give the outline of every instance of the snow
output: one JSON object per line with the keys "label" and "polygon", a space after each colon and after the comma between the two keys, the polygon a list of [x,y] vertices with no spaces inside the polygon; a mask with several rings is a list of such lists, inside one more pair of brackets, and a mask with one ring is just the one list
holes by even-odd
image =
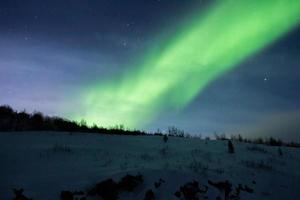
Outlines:
{"label": "snow", "polygon": [[[174,194],[181,186],[196,179],[200,184],[209,186],[208,199],[215,199],[218,194],[223,198],[223,194],[208,184],[208,179],[215,182],[228,180],[235,186],[242,184],[254,189],[254,193],[241,192],[241,199],[273,199],[297,199],[300,195],[300,149],[295,148],[281,147],[284,155],[279,156],[278,147],[233,142],[235,149],[235,154],[229,154],[227,150],[227,141],[219,141],[213,140],[207,141],[196,138],[181,138],[169,137],[168,143],[164,143],[161,136],[125,136],[79,133],[31,132],[18,132],[14,133],[0,133],[0,200],[13,199],[13,188],[23,188],[26,196],[35,199],[52,200],[59,199],[61,190],[80,190],[85,191],[97,183],[109,178],[112,178],[117,181],[127,174],[135,175],[139,173],[143,175],[144,181],[133,193],[122,192],[119,199],[143,199],[146,191],[152,189],[157,199],[178,199]],[[157,189],[153,184],[161,178],[166,181]]]}

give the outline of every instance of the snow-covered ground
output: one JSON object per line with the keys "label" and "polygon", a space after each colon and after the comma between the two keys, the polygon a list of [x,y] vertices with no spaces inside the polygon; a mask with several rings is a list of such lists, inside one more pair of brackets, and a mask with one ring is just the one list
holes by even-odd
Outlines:
{"label": "snow-covered ground", "polygon": [[[208,180],[215,182],[223,182],[227,179],[232,185],[232,189],[241,184],[253,189],[253,193],[241,192],[240,199],[280,200],[285,199],[300,199],[300,149],[281,147],[283,155],[279,156],[278,147],[271,147],[263,145],[257,145],[234,142],[235,154],[229,154],[227,150],[227,141],[207,141],[194,138],[179,138],[169,137],[168,143],[164,143],[161,136],[115,136],[81,133],[56,133],[43,132],[39,133],[0,133],[0,200],[12,199],[14,197],[13,188],[23,188],[25,196],[38,200],[54,200],[59,199],[62,190],[80,190],[85,192],[101,181],[111,178],[118,181],[127,174],[136,175],[140,173],[144,180],[133,192],[123,192],[119,193],[119,199],[143,199],[147,190],[152,189],[156,199],[166,200],[171,199],[179,199],[174,194],[183,185],[194,180],[198,181],[201,187],[208,186],[208,190],[205,194],[199,194],[199,199],[204,199],[206,195],[210,199],[216,199],[216,196],[224,197],[223,192],[208,184]],[[161,178],[165,181],[158,189],[153,184]],[[96,199],[88,197],[87,199]]]}

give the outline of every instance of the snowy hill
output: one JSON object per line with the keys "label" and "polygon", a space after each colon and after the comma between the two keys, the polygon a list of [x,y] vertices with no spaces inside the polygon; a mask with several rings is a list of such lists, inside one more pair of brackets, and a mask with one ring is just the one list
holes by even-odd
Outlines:
{"label": "snowy hill", "polygon": [[[80,199],[102,199],[99,187],[104,185],[104,192],[108,191],[105,180],[112,179],[111,184],[115,186],[114,190],[119,199],[145,199],[145,193],[148,199],[190,199],[206,199],[228,199],[261,199],[265,200],[300,199],[300,149],[285,147],[281,147],[282,155],[279,154],[279,148],[267,146],[233,142],[235,153],[228,153],[227,141],[203,140],[196,138],[182,138],[170,137],[166,144],[160,136],[121,136],[80,133],[66,133],[44,132],[34,133],[0,133],[0,200],[12,199],[15,197],[13,189],[24,189],[23,195],[34,200],[53,200],[60,199],[63,191],[66,197],[69,191]],[[137,184],[130,189],[125,188],[133,182]],[[133,179],[125,179],[127,174],[132,175]],[[130,180],[122,185],[122,180]],[[134,179],[140,175],[141,179]],[[95,194],[91,195],[93,188]],[[195,198],[191,197],[195,194]]]}

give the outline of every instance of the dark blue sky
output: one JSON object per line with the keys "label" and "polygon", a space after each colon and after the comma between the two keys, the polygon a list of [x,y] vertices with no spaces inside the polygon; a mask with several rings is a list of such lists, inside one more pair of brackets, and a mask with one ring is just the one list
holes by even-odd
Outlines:
{"label": "dark blue sky", "polygon": [[[1,0],[0,8],[0,104],[8,104],[19,110],[25,109],[31,112],[38,110],[50,115],[61,115],[60,111],[65,105],[75,103],[65,97],[76,93],[79,88],[84,87],[92,81],[115,76],[126,69],[122,68],[148,49],[151,44],[160,37],[168,37],[180,21],[188,17],[196,7],[201,13],[211,1],[151,0],[144,1],[138,0],[83,1],[79,0],[47,0],[41,1]],[[292,136],[288,133],[277,133],[289,137],[293,137],[300,127],[289,123],[300,123],[300,27],[293,31],[258,54],[245,61],[237,68],[223,76],[208,87],[203,93],[181,112],[172,112],[160,117],[145,129],[165,128],[171,125],[175,125],[193,133],[234,132],[246,132],[250,130],[258,134],[269,134],[269,127],[280,126],[281,128],[286,126],[293,127]]]}

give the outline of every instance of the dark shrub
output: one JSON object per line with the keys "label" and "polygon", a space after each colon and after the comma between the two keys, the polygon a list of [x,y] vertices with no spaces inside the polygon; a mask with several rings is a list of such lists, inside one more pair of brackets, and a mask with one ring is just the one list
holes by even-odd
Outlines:
{"label": "dark shrub", "polygon": [[160,178],[159,181],[154,183],[155,188],[159,188],[163,182],[164,183],[166,182],[164,180]]}
{"label": "dark shrub", "polygon": [[199,190],[199,187],[198,182],[194,181],[195,182],[188,183],[182,187],[180,189],[182,193],[186,200],[187,199],[191,199],[189,200],[195,199],[197,198],[197,194]]}
{"label": "dark shrub", "polygon": [[223,182],[213,182],[209,180],[208,181],[209,185],[210,185],[216,188],[220,191],[222,191],[220,192],[224,191],[224,198],[225,200],[228,199],[229,195],[232,190],[232,184],[227,180]]}
{"label": "dark shrub", "polygon": [[155,200],[155,196],[153,191],[150,189],[146,191],[144,200]]}
{"label": "dark shrub", "polygon": [[88,195],[91,196],[99,196],[103,198],[105,200],[113,200],[118,199],[119,190],[120,191],[125,191],[132,192],[137,186],[143,182],[143,178],[142,175],[133,176],[131,175],[127,175],[123,177],[119,183],[116,183],[114,180],[110,179],[105,180],[97,184],[93,188],[89,190]]}
{"label": "dark shrub", "polygon": [[238,136],[238,141],[241,142],[243,141],[243,139],[241,135],[239,133]]}
{"label": "dark shrub", "polygon": [[142,175],[137,175],[135,176],[131,175],[127,175],[125,176],[124,176],[118,184],[118,188],[121,190],[132,192],[137,186],[143,182],[143,178]]}
{"label": "dark shrub", "polygon": [[108,179],[99,183],[88,192],[88,195],[92,196],[96,196],[97,195],[101,197],[105,200],[116,200],[118,197],[118,184],[114,181],[112,179]]}
{"label": "dark shrub", "polygon": [[163,141],[166,143],[168,140],[168,136],[166,135],[163,136]]}
{"label": "dark shrub", "polygon": [[206,186],[202,186],[205,188],[201,189],[200,188],[199,183],[196,181],[192,181],[194,182],[189,182],[184,185],[180,187],[180,191],[175,192],[175,194],[174,195],[179,198],[182,196],[187,200],[194,200],[198,199],[198,194],[203,193],[207,193],[208,189],[208,187]]}
{"label": "dark shrub", "polygon": [[177,191],[173,194],[178,198],[182,197],[181,196],[181,192],[180,191]]}
{"label": "dark shrub", "polygon": [[234,153],[235,151],[234,152],[234,148],[233,144],[231,140],[228,140],[228,152],[230,153]]}
{"label": "dark shrub", "polygon": [[73,200],[74,198],[74,196],[72,192],[68,191],[62,191],[60,195],[60,199],[63,200]]}
{"label": "dark shrub", "polygon": [[29,198],[24,195],[23,194],[24,190],[22,188],[20,189],[13,189],[15,196],[16,197],[12,199],[14,200],[33,200]]}

